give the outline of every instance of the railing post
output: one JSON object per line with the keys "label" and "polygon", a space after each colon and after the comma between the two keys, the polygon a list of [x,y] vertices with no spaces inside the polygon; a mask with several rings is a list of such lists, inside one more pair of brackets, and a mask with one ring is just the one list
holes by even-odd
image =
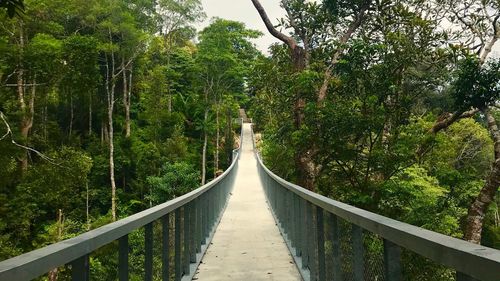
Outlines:
{"label": "railing post", "polygon": [[364,281],[364,256],[363,233],[361,228],[355,224],[351,224],[352,230],[352,239],[353,257],[354,281]]}
{"label": "railing post", "polygon": [[196,227],[197,219],[196,215],[197,203],[196,199],[191,202],[190,223],[190,233],[189,237],[190,251],[190,263],[196,263],[196,251],[197,253],[196,244],[196,238],[195,240],[196,234]]}
{"label": "railing post", "polygon": [[305,239],[304,234],[304,214],[303,201],[305,201],[301,198],[303,197],[297,196],[297,206],[298,210],[297,215],[297,222],[299,229],[297,236],[298,236],[297,247],[297,256],[299,257],[303,257],[304,255],[304,243]]}
{"label": "railing post", "polygon": [[289,190],[282,186],[281,188],[284,190],[285,195],[284,200],[285,198],[284,210],[285,222],[287,237],[290,237],[291,233],[290,221],[291,215],[290,210],[291,212],[290,203],[290,194],[291,192]]}
{"label": "railing post", "polygon": [[152,281],[153,277],[153,224],[152,222],[145,225],[145,258],[144,262],[145,270],[145,281]]}
{"label": "railing post", "polygon": [[165,281],[169,281],[169,274],[170,276],[169,265],[170,247],[169,243],[170,237],[169,239],[170,229],[170,214],[166,214],[162,219],[162,280]]}
{"label": "railing post", "polygon": [[90,276],[89,263],[89,255],[85,255],[71,262],[72,270],[72,281],[88,281]]}
{"label": "railing post", "polygon": [[181,249],[181,211],[178,207],[175,211],[175,252],[174,256],[175,262],[175,279],[176,281],[180,281],[182,277],[182,273],[181,254],[182,256]]}
{"label": "railing post", "polygon": [[317,240],[318,254],[317,258],[318,262],[318,280],[321,281],[326,281],[326,275],[325,252],[324,229],[324,224],[323,209],[320,207],[316,207],[316,215],[317,223],[316,221],[317,229]]}
{"label": "railing post", "polygon": [[190,228],[189,230],[190,222],[189,216],[190,212],[190,203],[188,203],[184,205],[183,210],[183,243],[183,269],[184,275],[189,275],[190,273],[190,249],[189,240]]}
{"label": "railing post", "polygon": [[200,238],[201,245],[205,245],[206,242],[205,237],[205,233],[207,221],[207,215],[206,217],[207,211],[207,202],[208,192],[207,192],[203,194],[203,198],[199,199],[201,200],[201,207],[200,211],[201,219]]}
{"label": "railing post", "polygon": [[302,264],[302,268],[305,269],[307,268],[307,250],[308,244],[307,231],[307,227],[306,206],[306,202],[305,200],[301,198],[300,203],[300,214],[299,214],[301,222],[301,250]]}
{"label": "railing post", "polygon": [[304,252],[302,259],[304,269],[305,268],[310,268],[310,254],[312,246],[311,243],[310,235],[308,235],[308,231],[311,229],[310,214],[310,208],[311,210],[310,204],[308,201],[304,200],[304,216],[305,224],[304,235],[305,239]]}
{"label": "railing post", "polygon": [[385,276],[385,280],[390,281],[398,281],[402,279],[401,268],[401,248],[397,245],[388,240],[384,239],[384,260]]}
{"label": "railing post", "polygon": [[342,281],[342,273],[341,268],[342,262],[340,249],[340,236],[337,216],[333,214],[330,214],[329,222],[331,235],[333,265],[332,274],[334,275],[328,278],[334,281]]}
{"label": "railing post", "polygon": [[310,241],[309,246],[309,267],[311,280],[317,280],[318,276],[317,250],[317,242],[316,238],[317,238],[316,232],[317,234],[316,215],[316,209],[314,205],[312,203],[308,202],[308,204],[310,211],[309,221],[311,226],[310,231],[312,232],[309,236]]}
{"label": "railing post", "polygon": [[128,235],[125,235],[119,239],[119,281],[128,281],[129,279],[129,269],[128,258],[129,252]]}
{"label": "railing post", "polygon": [[207,243],[208,231],[210,223],[209,221],[210,215],[209,217],[210,211],[210,203],[209,201],[211,200],[210,191],[207,191],[206,194],[207,194],[206,198],[205,207],[204,213],[205,219],[203,234],[203,244],[205,244]]}
{"label": "railing post", "polygon": [[290,192],[290,233],[289,237],[291,242],[291,246],[295,248],[297,247],[296,242],[297,241],[296,236],[296,223],[295,221],[297,213],[295,212],[296,208],[294,204],[295,202],[295,195],[291,190]]}
{"label": "railing post", "polygon": [[203,206],[202,201],[203,203],[202,198],[204,198],[204,195],[203,195],[196,199],[197,204],[196,213],[197,218],[196,223],[196,235],[195,233],[196,241],[196,251],[197,253],[201,253],[202,238],[202,220],[203,222],[202,215]]}
{"label": "railing post", "polygon": [[294,246],[295,244],[295,252],[296,256],[300,256],[301,254],[301,249],[300,251],[301,243],[301,235],[300,208],[300,198],[298,195],[294,194],[294,204],[293,202],[294,208],[294,220],[295,232],[294,237],[295,241]]}

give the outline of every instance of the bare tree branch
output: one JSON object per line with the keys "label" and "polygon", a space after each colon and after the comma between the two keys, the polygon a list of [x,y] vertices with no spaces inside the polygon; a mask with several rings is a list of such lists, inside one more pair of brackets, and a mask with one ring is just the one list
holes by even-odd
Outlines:
{"label": "bare tree branch", "polygon": [[366,11],[370,8],[371,1],[367,1],[365,5],[363,6],[355,17],[354,21],[350,25],[342,36],[339,41],[339,45],[337,49],[333,55],[329,65],[325,71],[323,83],[319,91],[318,96],[318,102],[321,103],[326,97],[328,86],[332,77],[333,69],[338,62],[342,53],[345,49],[345,46],[347,42],[352,36],[355,31],[360,27],[365,17]]}
{"label": "bare tree branch", "polygon": [[447,128],[460,119],[469,118],[473,116],[480,111],[477,109],[472,109],[470,110],[465,112],[461,111],[456,111],[452,114],[448,114],[438,119],[431,129],[430,128],[429,133],[434,134],[436,134],[442,130],[446,129]]}
{"label": "bare tree branch", "polygon": [[493,28],[493,34],[490,40],[485,46],[483,51],[480,57],[480,60],[481,64],[485,62],[488,56],[491,52],[493,48],[493,47],[499,39],[500,37],[500,28],[498,23],[500,16],[500,11],[495,17],[493,20],[492,24]]}
{"label": "bare tree branch", "polygon": [[273,36],[286,44],[293,50],[298,46],[296,41],[291,37],[284,34],[278,31],[274,26],[270,20],[265,10],[259,1],[260,0],[251,0],[254,6],[258,12],[265,25],[268,30]]}
{"label": "bare tree branch", "polygon": [[35,153],[41,158],[45,160],[54,165],[60,166],[59,164],[55,163],[53,159],[47,156],[39,151],[27,146],[22,145],[18,143],[14,140],[13,134],[10,126],[6,119],[5,115],[1,110],[0,113],[0,117],[5,125],[7,130],[5,134],[0,138],[0,141],[5,139],[9,135],[11,139],[11,143],[15,145],[16,146]]}

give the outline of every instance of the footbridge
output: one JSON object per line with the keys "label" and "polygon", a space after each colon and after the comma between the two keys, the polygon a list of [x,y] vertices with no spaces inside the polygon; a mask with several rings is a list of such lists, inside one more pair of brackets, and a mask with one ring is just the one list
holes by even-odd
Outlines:
{"label": "footbridge", "polygon": [[185,195],[131,216],[64,241],[0,262],[0,280],[47,280],[47,274],[57,268],[59,280],[104,280],[93,257],[107,252],[111,265],[117,270],[113,280],[216,281],[230,280],[335,281],[351,280],[355,281],[444,280],[470,281],[475,280],[500,281],[500,251],[439,234],[381,216],[325,197],[283,180],[268,169],[255,151],[251,124],[245,123],[242,127],[241,147],[234,151],[232,164],[224,173],[209,183]]}

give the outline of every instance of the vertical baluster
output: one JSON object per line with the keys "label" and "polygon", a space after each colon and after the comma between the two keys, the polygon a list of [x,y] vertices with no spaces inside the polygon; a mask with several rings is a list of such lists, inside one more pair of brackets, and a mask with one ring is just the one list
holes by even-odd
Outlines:
{"label": "vertical baluster", "polygon": [[384,239],[384,258],[385,280],[390,281],[398,281],[402,279],[401,268],[401,248],[397,245],[389,241]]}
{"label": "vertical baluster", "polygon": [[287,231],[289,239],[292,240],[293,238],[293,224],[292,220],[293,216],[293,205],[292,198],[293,192],[287,189],[287,195],[288,193],[287,200],[288,204],[287,205]]}
{"label": "vertical baluster", "polygon": [[125,235],[119,239],[119,271],[118,269],[119,275],[119,280],[122,281],[128,281],[129,277],[129,269],[128,260],[129,250],[128,239],[128,235]]}
{"label": "vertical baluster", "polygon": [[213,190],[212,207],[212,214],[210,228],[209,235],[213,229],[215,225],[216,216],[217,204],[216,206],[217,198],[217,191],[215,190]]}
{"label": "vertical baluster", "polygon": [[279,222],[278,214],[279,206],[279,195],[278,191],[279,191],[277,186],[274,181],[275,180],[270,179],[270,185],[273,191],[274,203],[274,209],[273,209],[277,217],[277,218]]}
{"label": "vertical baluster", "polygon": [[283,228],[285,227],[285,223],[283,213],[285,201],[284,192],[283,188],[277,183],[276,183],[278,191],[279,191],[279,218],[281,223],[281,227]]}
{"label": "vertical baluster", "polygon": [[352,224],[352,236],[351,240],[353,252],[353,257],[354,281],[360,281],[364,280],[364,252],[363,239],[362,230],[359,226]]}
{"label": "vertical baluster", "polygon": [[279,195],[278,191],[279,191],[277,186],[274,181],[271,181],[270,184],[273,190],[274,204],[274,211],[279,223]]}
{"label": "vertical baluster", "polygon": [[89,263],[89,255],[85,255],[71,262],[72,272],[72,281],[88,281],[90,276]]}
{"label": "vertical baluster", "polygon": [[318,262],[318,280],[321,281],[325,281],[326,279],[326,275],[325,252],[324,229],[324,224],[323,209],[320,207],[316,207],[317,231],[317,240],[318,254],[317,258]]}
{"label": "vertical baluster", "polygon": [[170,237],[169,239],[170,225],[170,214],[166,214],[162,219],[162,280],[165,281],[169,281],[169,273],[170,275],[169,266],[170,247],[169,243]]}
{"label": "vertical baluster", "polygon": [[338,221],[337,216],[333,214],[330,214],[330,227],[332,247],[333,268],[332,272],[333,276],[329,277],[330,280],[337,281],[342,281],[342,274],[341,267],[342,261],[341,257],[340,236]]}
{"label": "vertical baluster", "polygon": [[290,235],[289,237],[291,242],[291,246],[294,248],[296,248],[296,225],[295,221],[296,215],[295,211],[296,209],[294,205],[295,201],[295,193],[294,193],[290,191]]}
{"label": "vertical baluster", "polygon": [[285,195],[284,199],[285,201],[284,208],[285,224],[287,237],[290,238],[291,234],[290,229],[290,220],[291,216],[290,211],[290,194],[291,192],[289,190],[282,186],[283,191],[284,189]]}
{"label": "vertical baluster", "polygon": [[284,188],[280,185],[278,185],[281,195],[280,196],[281,205],[280,208],[280,214],[282,225],[283,230],[285,234],[287,233],[286,218],[286,192]]}
{"label": "vertical baluster", "polygon": [[197,253],[201,253],[201,244],[202,237],[201,233],[202,225],[202,214],[203,206],[202,201],[204,197],[204,195],[201,195],[200,197],[196,199],[197,208],[196,209],[197,213],[196,228],[196,251]]}
{"label": "vertical baluster", "polygon": [[181,210],[182,209],[178,208],[175,211],[175,255],[174,257],[175,261],[174,266],[175,264],[175,279],[176,281],[180,281],[182,277],[181,250]]}
{"label": "vertical baluster", "polygon": [[302,203],[303,199],[301,197],[297,196],[296,195],[297,214],[296,212],[297,218],[296,217],[297,223],[297,246],[296,255],[300,257],[301,255],[302,257],[303,239],[303,227],[304,229],[303,220],[303,214]]}
{"label": "vertical baluster", "polygon": [[184,221],[183,228],[183,269],[184,275],[189,275],[190,273],[190,255],[189,238],[190,230],[189,228],[190,224],[189,219],[190,207],[190,203],[188,203],[184,205],[183,210],[183,217]]}
{"label": "vertical baluster", "polygon": [[145,270],[145,278],[144,280],[148,281],[152,281],[153,271],[153,224],[152,222],[146,225],[145,226],[145,258],[144,262]]}
{"label": "vertical baluster", "polygon": [[200,231],[201,245],[205,245],[206,243],[205,237],[205,233],[207,221],[207,215],[206,217],[207,211],[207,207],[208,193],[206,192],[201,202],[201,205],[202,207],[200,211],[201,211],[201,220],[202,222]]}
{"label": "vertical baluster", "polygon": [[310,242],[310,237],[307,232],[309,231],[311,227],[309,213],[310,215],[310,209],[309,202],[305,200],[304,201],[304,223],[305,227],[304,232],[305,244],[304,244],[302,260],[304,269],[308,268],[310,259],[309,260],[311,246],[312,246]]}
{"label": "vertical baluster", "polygon": [[213,211],[213,202],[214,198],[213,194],[213,190],[209,190],[211,191],[208,191],[209,198],[208,203],[208,208],[207,227],[205,236],[207,237],[209,236],[210,228],[211,230]]}
{"label": "vertical baluster", "polygon": [[189,237],[190,251],[190,263],[196,263],[196,251],[197,253],[196,246],[196,238],[195,240],[196,234],[196,226],[197,222],[196,215],[197,203],[196,199],[191,202],[191,206],[190,211],[191,209],[190,216],[190,233]]}
{"label": "vertical baluster", "polygon": [[211,195],[209,190],[207,193],[207,200],[205,204],[205,227],[203,236],[204,244],[208,243],[207,242],[206,240],[208,236],[208,232],[210,223],[210,213],[211,209],[210,207]]}
{"label": "vertical baluster", "polygon": [[317,232],[316,217],[315,213],[316,209],[312,203],[308,202],[308,203],[310,210],[310,214],[309,219],[311,227],[310,229],[312,230],[312,235],[309,235],[310,242],[309,257],[309,268],[310,272],[311,280],[317,280],[318,274],[317,251],[316,230]]}
{"label": "vertical baluster", "polygon": [[279,184],[279,188],[281,192],[281,203],[282,201],[281,208],[281,214],[282,226],[286,235],[288,233],[287,222],[287,205],[286,207],[287,201],[287,193],[285,188]]}

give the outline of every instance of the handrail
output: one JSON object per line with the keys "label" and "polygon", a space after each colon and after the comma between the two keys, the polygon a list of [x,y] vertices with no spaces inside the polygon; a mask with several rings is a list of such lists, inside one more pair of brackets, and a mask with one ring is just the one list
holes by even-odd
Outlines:
{"label": "handrail", "polygon": [[[186,194],[146,210],[140,212],[115,222],[103,226],[80,235],[12,258],[4,261],[0,262],[0,280],[31,280],[44,274],[57,267],[67,264],[93,252],[99,248],[123,237],[135,230],[145,226],[187,205],[206,193],[211,190],[224,180],[228,179],[230,174],[234,175],[238,161],[241,146],[237,149],[233,150],[233,161],[228,169],[221,175],[204,185]],[[225,188],[229,189],[232,184],[228,184]],[[219,215],[223,212],[224,205],[221,209]],[[211,232],[205,235],[210,236]]]}
{"label": "handrail", "polygon": [[[256,152],[259,166],[262,172],[260,177],[268,177],[263,180],[265,187],[267,181],[268,189],[270,179],[282,187],[315,206],[381,237],[397,245],[443,265],[455,269],[459,274],[458,280],[473,280],[464,278],[464,274],[482,281],[498,281],[500,277],[500,251],[498,250],[475,244],[434,232],[373,213],[326,197],[310,191],[281,178],[268,169],[264,164],[260,154]],[[267,198],[274,201],[274,198]]]}

